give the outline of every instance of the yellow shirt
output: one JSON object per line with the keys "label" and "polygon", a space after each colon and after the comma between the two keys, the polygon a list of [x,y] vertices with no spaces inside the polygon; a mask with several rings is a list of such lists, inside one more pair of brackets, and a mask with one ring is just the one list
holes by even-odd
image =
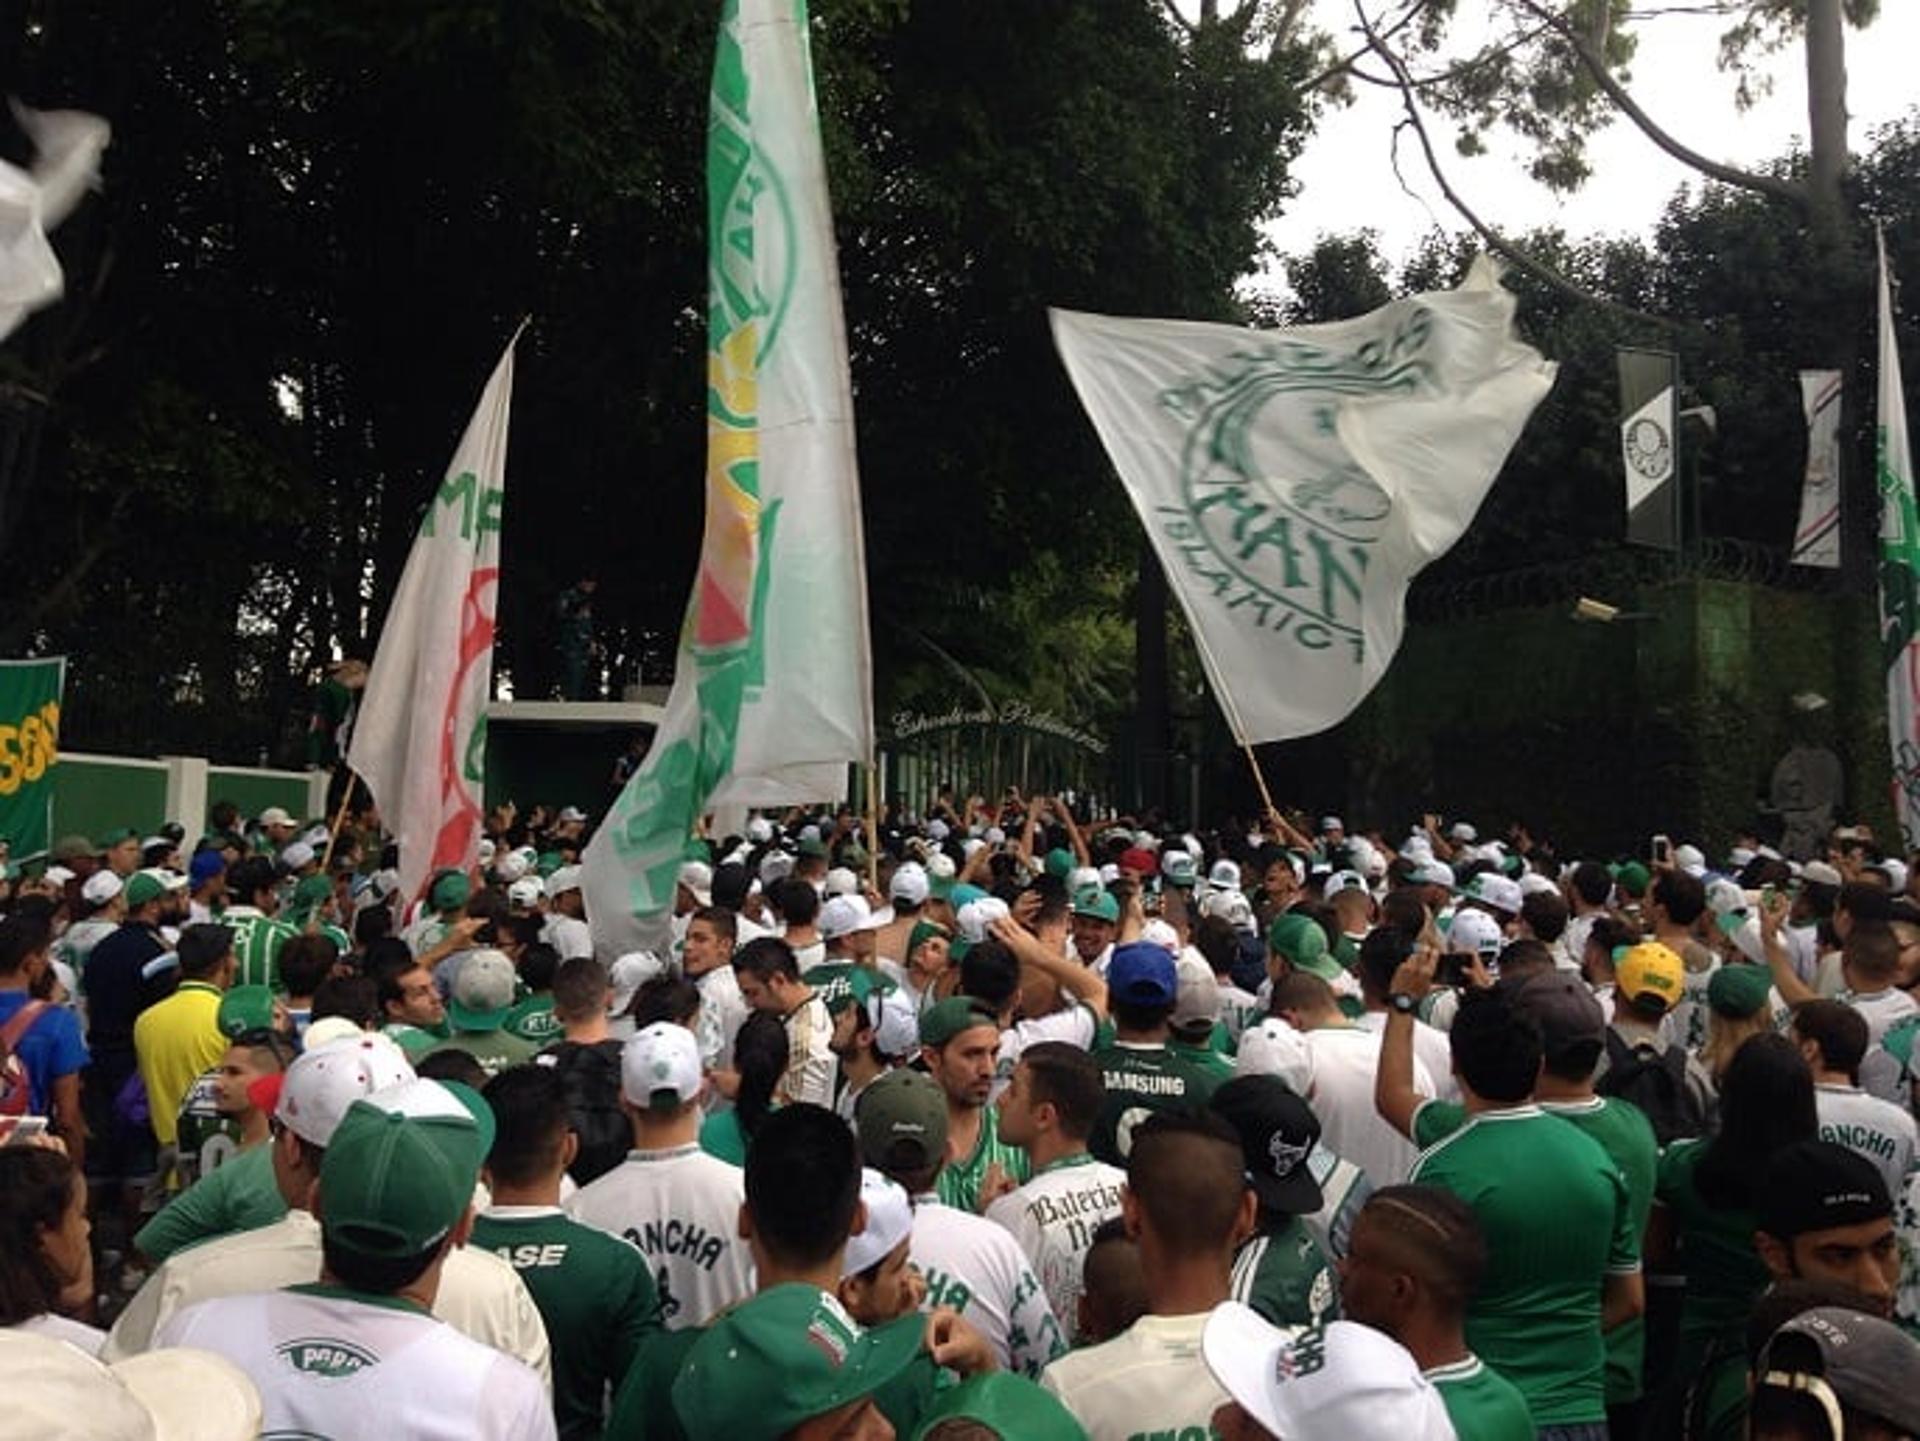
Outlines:
{"label": "yellow shirt", "polygon": [[220,1063],[228,1046],[216,1023],[222,991],[201,981],[186,981],[169,997],[142,1011],[134,1026],[134,1044],[138,1068],[147,1091],[151,1127],[159,1143],[168,1147],[176,1142],[178,1111],[189,1089],[202,1073]]}

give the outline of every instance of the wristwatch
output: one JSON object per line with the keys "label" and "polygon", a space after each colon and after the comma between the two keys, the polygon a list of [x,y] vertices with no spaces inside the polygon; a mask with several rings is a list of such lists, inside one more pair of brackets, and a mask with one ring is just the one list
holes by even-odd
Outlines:
{"label": "wristwatch", "polygon": [[1417,1011],[1418,1005],[1417,999],[1409,993],[1393,993],[1388,998],[1388,1005],[1394,1012],[1411,1016]]}

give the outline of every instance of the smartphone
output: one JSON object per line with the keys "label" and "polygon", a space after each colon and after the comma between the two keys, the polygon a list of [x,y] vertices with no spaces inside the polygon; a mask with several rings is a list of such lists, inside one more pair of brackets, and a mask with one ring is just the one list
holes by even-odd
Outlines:
{"label": "smartphone", "polygon": [[1458,988],[1463,987],[1467,984],[1467,972],[1472,958],[1464,953],[1447,953],[1441,957],[1436,974],[1437,983],[1443,986]]}
{"label": "smartphone", "polygon": [[30,1116],[0,1117],[0,1146],[24,1143],[44,1135],[48,1129],[48,1118],[43,1116]]}
{"label": "smartphone", "polygon": [[1672,847],[1670,839],[1666,834],[1655,834],[1651,839],[1651,846],[1650,853],[1652,861],[1657,864],[1665,864],[1670,862]]}

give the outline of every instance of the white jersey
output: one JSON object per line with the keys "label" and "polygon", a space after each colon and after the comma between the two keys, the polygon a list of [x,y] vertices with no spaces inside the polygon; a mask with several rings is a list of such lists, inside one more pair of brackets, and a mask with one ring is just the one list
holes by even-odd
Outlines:
{"label": "white jersey", "polygon": [[737,1235],[745,1188],[742,1170],[690,1144],[666,1150],[631,1151],[625,1161],[577,1192],[564,1208],[574,1220],[629,1241],[645,1256],[655,1276],[665,1327],[675,1329],[706,1325],[715,1314],[753,1294],[754,1272],[746,1242]]}
{"label": "white jersey", "polygon": [[1851,1149],[1879,1167],[1886,1181],[1890,1197],[1900,1197],[1908,1174],[1913,1170],[1920,1141],[1920,1128],[1910,1112],[1850,1085],[1820,1084],[1814,1088],[1820,1138]]}
{"label": "white jersey", "polygon": [[734,1041],[750,1012],[739,988],[736,974],[731,964],[721,964],[694,979],[701,998],[698,1033],[703,1064],[710,1069],[732,1069]]}
{"label": "white jersey", "polygon": [[985,1210],[986,1219],[1004,1228],[1015,1238],[1041,1281],[1051,1308],[1069,1345],[1075,1339],[1084,1263],[1096,1226],[1120,1213],[1120,1195],[1127,1173],[1084,1152],[1052,1163],[1019,1188],[996,1199]]}
{"label": "white jersey", "polygon": [[548,915],[542,929],[542,940],[553,948],[561,960],[593,956],[592,936],[587,921],[555,912]]}
{"label": "white jersey", "polygon": [[[1418,1155],[1417,1147],[1388,1123],[1375,1108],[1374,1095],[1381,1038],[1362,1025],[1317,1028],[1304,1034],[1312,1068],[1308,1102],[1322,1124],[1322,1142],[1336,1154],[1358,1166],[1377,1186],[1404,1182]],[[1415,1092],[1423,1098],[1437,1097],[1438,1087],[1416,1053],[1413,1064]]]}
{"label": "white jersey", "polygon": [[[316,1282],[322,1266],[320,1226],[310,1213],[297,1209],[271,1225],[216,1238],[173,1254],[149,1277],[110,1331],[100,1355],[110,1363],[152,1348],[158,1331],[170,1318],[198,1302]],[[473,1340],[525,1362],[545,1380],[550,1378],[549,1343],[544,1323],[530,1293],[514,1269],[500,1258],[476,1247],[453,1250],[444,1264],[433,1314]]]}
{"label": "white jersey", "polygon": [[[1426,1069],[1435,1086],[1438,1100],[1459,1100],[1458,1086],[1452,1074],[1451,1042],[1446,1032],[1421,1020],[1414,1019],[1414,1053],[1418,1064]],[[1387,1011],[1368,1011],[1359,1018],[1359,1023],[1378,1036],[1384,1036]]]}
{"label": "white jersey", "polygon": [[787,1103],[809,1103],[831,1109],[838,1076],[838,1061],[831,1049],[833,1022],[823,1002],[815,994],[811,996],[784,1018],[788,1040],[788,1061],[786,1070],[776,1088],[776,1098]]}
{"label": "white jersey", "polygon": [[1082,1004],[1074,1003],[1043,1016],[1021,1019],[1002,1030],[996,1057],[994,1081],[988,1104],[995,1103],[1010,1081],[1015,1066],[1028,1047],[1045,1042],[1061,1042],[1089,1052],[1093,1046],[1099,1025],[1092,1011]]}
{"label": "white jersey", "polygon": [[1089,1441],[1127,1441],[1140,1436],[1210,1437],[1212,1414],[1229,1399],[1223,1388],[1214,1380],[1201,1355],[1201,1340],[1208,1313],[1180,1316],[1143,1315],[1125,1333],[1105,1343],[1075,1351],[1052,1364],[1041,1378],[1041,1385],[1055,1394],[1088,1432]]}
{"label": "white jersey", "polygon": [[1868,1047],[1859,1069],[1860,1084],[1865,1091],[1904,1109],[1909,1099],[1903,1092],[1902,1067],[1898,1059],[1882,1048],[1882,1039],[1894,1025],[1920,1012],[1920,1005],[1906,992],[1897,988],[1889,988],[1872,994],[1858,994],[1844,991],[1837,997],[1856,1010],[1867,1021],[1869,1033]]}
{"label": "white jersey", "polygon": [[1226,975],[1216,977],[1221,1008],[1221,1021],[1235,1044],[1246,1029],[1259,1023],[1264,1014],[1257,996],[1237,986]]}
{"label": "white jersey", "polygon": [[948,1207],[929,1193],[914,1197],[910,1258],[926,1280],[925,1310],[949,1306],[980,1331],[994,1349],[1001,1365],[1033,1379],[1066,1348],[1066,1341],[1039,1280],[1012,1235],[985,1218]]}
{"label": "white jersey", "polygon": [[157,1345],[198,1347],[226,1357],[255,1382],[263,1405],[262,1436],[338,1441],[378,1434],[415,1441],[545,1441],[556,1436],[553,1408],[541,1378],[522,1363],[472,1340],[408,1301],[317,1285],[205,1301],[177,1314],[160,1330]]}

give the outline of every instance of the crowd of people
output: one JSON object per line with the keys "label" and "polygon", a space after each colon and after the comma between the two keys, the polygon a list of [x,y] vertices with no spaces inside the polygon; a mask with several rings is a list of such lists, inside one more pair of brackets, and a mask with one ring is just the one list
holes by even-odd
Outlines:
{"label": "crowd of people", "polygon": [[1007,794],[891,807],[872,834],[851,812],[754,815],[739,834],[695,839],[660,950],[605,955],[581,901],[582,811],[493,812],[475,860],[405,897],[370,805],[340,828],[222,806],[192,846],[178,829],[61,841],[45,867],[6,882],[0,949],[0,1340],[13,1362],[0,1436],[878,1438],[1666,1441],[1920,1436],[1919,874],[1852,828],[1793,860],[1744,835],[1717,857],[1657,837],[1642,857],[1570,858],[1515,827],[1497,839],[1433,815],[1390,835],[1293,817],[1196,833],[1155,816],[1091,819],[1068,800]]}

